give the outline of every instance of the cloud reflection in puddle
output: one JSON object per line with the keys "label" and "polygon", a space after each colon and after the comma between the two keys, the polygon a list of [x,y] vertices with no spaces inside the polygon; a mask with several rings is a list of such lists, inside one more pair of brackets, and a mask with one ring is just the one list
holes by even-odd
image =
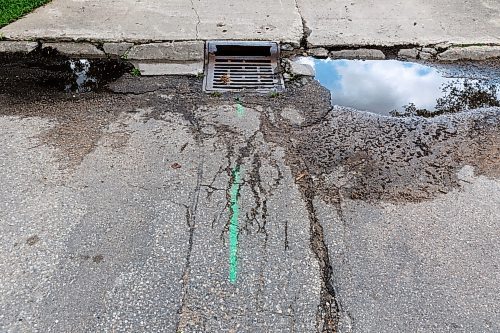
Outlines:
{"label": "cloud reflection in puddle", "polygon": [[346,60],[316,59],[303,57],[297,61],[310,65],[316,70],[316,78],[320,83],[331,91],[332,97],[332,104],[351,107],[388,116],[391,110],[403,111],[403,106],[413,102],[419,108],[425,108],[431,111],[435,110],[436,100],[443,95],[442,88],[444,84],[458,79],[446,78],[436,69],[422,64],[392,60]]}

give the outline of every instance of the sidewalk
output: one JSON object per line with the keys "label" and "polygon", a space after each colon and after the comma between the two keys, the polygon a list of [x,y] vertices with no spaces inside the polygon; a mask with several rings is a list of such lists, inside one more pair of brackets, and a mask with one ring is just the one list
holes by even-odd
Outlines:
{"label": "sidewalk", "polygon": [[[217,39],[242,40],[268,40],[279,41],[289,50],[305,46],[312,54],[326,56],[331,50],[366,48],[394,48],[393,53],[416,47],[430,47],[440,52],[452,47],[474,46],[474,49],[466,49],[465,56],[454,56],[454,58],[490,58],[500,56],[500,4],[494,0],[470,1],[432,0],[395,2],[387,0],[363,2],[340,0],[307,0],[251,1],[177,0],[167,1],[155,0],[144,2],[129,0],[103,1],[93,0],[80,1],[55,0],[45,6],[0,30],[5,40],[12,41],[67,42],[89,42],[100,47],[92,50],[95,56],[122,55],[133,45],[151,43],[179,41],[203,41]],[[193,47],[198,51],[203,49],[203,43],[195,43]],[[102,43],[119,43],[102,48]],[[185,57],[165,60],[184,61]],[[73,53],[86,53],[80,49]],[[85,51],[89,54],[89,46]]]}

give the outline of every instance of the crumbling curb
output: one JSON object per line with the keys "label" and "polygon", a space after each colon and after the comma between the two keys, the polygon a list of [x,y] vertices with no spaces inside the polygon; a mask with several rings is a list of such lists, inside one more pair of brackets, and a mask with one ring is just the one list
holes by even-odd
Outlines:
{"label": "crumbling curb", "polygon": [[453,47],[441,53],[437,57],[437,59],[443,61],[471,60],[484,60],[491,59],[500,58],[500,46],[470,46],[468,47]]}
{"label": "crumbling curb", "polygon": [[0,41],[0,53],[21,53],[26,54],[32,52],[38,47],[38,43],[36,42],[20,41]]}
{"label": "crumbling curb", "polygon": [[106,57],[105,53],[94,45],[89,43],[78,43],[74,42],[72,43],[46,43],[42,44],[42,49],[49,48],[59,51],[57,52],[62,55],[70,57],[91,58],[102,58]]}
{"label": "crumbling curb", "polygon": [[126,57],[126,55],[129,49],[131,49],[134,45],[133,43],[125,42],[119,42],[117,43],[104,43],[102,49],[103,47],[104,52],[110,57]]}
{"label": "crumbling curb", "polygon": [[333,59],[355,59],[376,60],[384,60],[386,57],[384,53],[380,50],[376,49],[369,49],[361,48],[359,49],[347,50],[331,51],[328,56]]}
{"label": "crumbling curb", "polygon": [[[55,50],[60,54],[69,58],[110,59],[120,58],[131,62],[140,70],[143,75],[196,75],[203,71],[204,52],[205,44],[203,40],[135,43],[127,42],[104,42],[104,43],[85,41],[58,42],[54,41],[26,41],[0,40],[0,53],[7,53],[28,54],[37,50]],[[493,59],[500,59],[500,45],[453,45],[447,42],[419,46],[415,45],[399,45],[390,47],[382,46],[347,46],[316,47],[300,46],[288,43],[281,43],[282,58],[292,58],[297,55],[336,59],[380,60],[387,59],[417,60],[440,61],[445,62],[463,60],[479,61]],[[312,76],[311,71],[303,66],[294,64],[293,76]]]}

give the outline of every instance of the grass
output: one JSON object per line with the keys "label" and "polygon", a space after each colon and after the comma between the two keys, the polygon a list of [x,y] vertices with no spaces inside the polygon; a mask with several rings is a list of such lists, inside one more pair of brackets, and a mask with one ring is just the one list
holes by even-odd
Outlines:
{"label": "grass", "polygon": [[279,92],[275,91],[272,91],[268,93],[268,96],[271,98],[275,98],[279,97]]}
{"label": "grass", "polygon": [[0,0],[0,27],[4,26],[8,24],[22,16],[30,12],[36,8],[49,2],[51,0]]}

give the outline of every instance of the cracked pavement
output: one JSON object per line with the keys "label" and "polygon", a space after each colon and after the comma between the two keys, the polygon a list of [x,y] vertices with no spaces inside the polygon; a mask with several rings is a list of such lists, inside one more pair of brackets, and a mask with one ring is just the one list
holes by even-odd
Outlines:
{"label": "cracked pavement", "polygon": [[[331,107],[329,93],[312,80],[302,87],[291,86],[280,96],[250,95],[224,95],[220,97],[202,94],[200,78],[124,76],[103,91],[76,95],[54,91],[43,79],[48,74],[33,67],[0,68],[0,160],[2,185],[0,189],[0,331],[8,332],[464,332],[498,332],[500,328],[499,296],[500,212],[500,108],[491,108],[428,119],[404,119],[384,117],[345,108]],[[235,166],[240,168],[237,280],[234,284],[229,281],[229,229],[231,221],[230,194]]]}

